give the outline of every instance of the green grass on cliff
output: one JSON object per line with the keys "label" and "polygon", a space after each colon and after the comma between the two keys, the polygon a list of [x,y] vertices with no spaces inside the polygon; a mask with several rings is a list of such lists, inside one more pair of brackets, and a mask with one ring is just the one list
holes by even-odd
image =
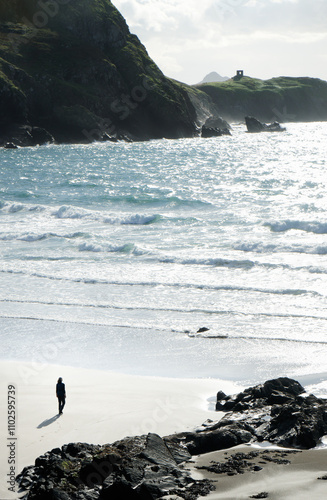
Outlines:
{"label": "green grass on cliff", "polygon": [[194,87],[209,95],[218,107],[223,117],[229,120],[242,120],[247,115],[252,115],[264,121],[278,119],[283,120],[304,121],[327,120],[327,82],[316,78],[302,77],[278,77],[267,80],[262,80],[245,76],[240,78],[236,77],[224,82],[199,84]]}
{"label": "green grass on cliff", "polygon": [[272,92],[279,94],[286,88],[298,89],[310,86],[314,79],[308,78],[279,77],[268,80],[262,80],[245,76],[241,78],[234,78],[224,82],[219,82],[200,84],[195,87],[204,91],[209,90],[213,90],[217,93],[226,94],[250,95],[254,93],[263,92]]}

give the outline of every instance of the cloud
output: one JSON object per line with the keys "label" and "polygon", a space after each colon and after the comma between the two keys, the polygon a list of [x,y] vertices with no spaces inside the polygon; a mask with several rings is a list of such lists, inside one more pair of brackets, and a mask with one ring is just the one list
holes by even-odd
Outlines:
{"label": "cloud", "polygon": [[[300,71],[297,76],[314,71],[313,77],[319,74],[327,80],[327,69],[320,67],[325,60],[323,45],[326,41],[327,0],[225,0],[183,0],[113,0],[116,6],[126,18],[132,32],[136,33],[147,48],[151,56],[166,74],[189,83],[198,81],[204,76],[203,71],[208,72],[215,70],[223,73],[234,72],[240,61],[246,66],[253,68],[254,59],[261,61],[268,57],[273,64],[272,75],[279,74],[278,67],[289,68],[289,72]],[[301,60],[302,72],[297,58],[294,62],[294,44],[307,58]],[[267,77],[267,70],[261,77]],[[276,57],[276,53],[280,59],[279,63]],[[223,50],[230,52],[222,54]]]}

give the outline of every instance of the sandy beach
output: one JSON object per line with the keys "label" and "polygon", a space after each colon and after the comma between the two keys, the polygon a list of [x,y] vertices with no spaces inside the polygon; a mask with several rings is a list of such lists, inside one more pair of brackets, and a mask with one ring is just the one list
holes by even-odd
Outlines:
{"label": "sandy beach", "polygon": [[[280,464],[266,461],[264,450],[251,446],[239,446],[231,449],[210,453],[195,457],[191,469],[195,478],[208,478],[216,481],[216,490],[204,498],[208,500],[245,500],[251,498],[268,498],[272,500],[321,500],[327,497],[327,449],[305,450],[288,454],[283,458],[291,462],[287,464]],[[242,474],[230,476],[226,474],[217,474],[197,469],[200,467],[212,465],[212,462],[225,462],[235,453],[248,453],[255,450],[259,452],[259,457],[250,460],[252,464],[263,468],[257,472],[247,471]],[[268,496],[258,496],[264,493]]]}
{"label": "sandy beach", "polygon": [[[178,379],[134,376],[102,371],[81,369],[61,366],[2,361],[0,365],[1,393],[5,402],[9,384],[15,387],[16,419],[14,441],[10,438],[7,428],[7,404],[1,405],[1,476],[0,499],[17,499],[19,494],[8,491],[7,476],[10,471],[8,443],[14,443],[15,473],[19,473],[25,466],[34,464],[36,458],[47,451],[71,442],[86,442],[94,444],[111,443],[124,437],[154,432],[162,436],[177,432],[194,429],[208,419],[218,420],[223,414],[213,411],[216,390],[223,390],[228,393],[236,393],[242,388],[234,383],[212,379]],[[265,449],[252,446],[243,446],[195,457],[191,463],[185,465],[196,479],[207,478],[215,481],[216,489],[206,499],[242,500],[266,492],[269,499],[321,499],[327,496],[327,481],[317,479],[327,475],[327,448],[288,454],[289,465],[282,465],[264,460]],[[238,475],[216,474],[200,468],[213,462],[225,462],[235,452],[247,453],[258,449],[261,455],[250,461],[263,468],[257,472],[249,471]],[[66,386],[67,401],[63,416],[58,416],[55,384],[59,376],[63,377]]]}
{"label": "sandy beach", "polygon": [[[9,384],[15,387],[16,414],[15,445],[15,470],[17,474],[26,466],[34,464],[36,458],[47,451],[71,442],[86,442],[94,444],[111,443],[124,437],[154,432],[162,436],[196,427],[209,418],[218,419],[220,414],[212,411],[213,405],[209,400],[215,397],[216,391],[222,389],[230,393],[239,391],[240,387],[233,383],[220,381],[215,379],[177,379],[135,376],[102,371],[81,369],[54,365],[1,361],[0,367],[1,392],[3,403],[1,407],[1,460],[0,464],[1,476],[0,498],[17,498],[8,494],[6,482],[9,470],[8,457],[7,407],[6,398]],[[63,415],[59,418],[55,387],[59,375],[63,378],[66,385],[67,399]]]}

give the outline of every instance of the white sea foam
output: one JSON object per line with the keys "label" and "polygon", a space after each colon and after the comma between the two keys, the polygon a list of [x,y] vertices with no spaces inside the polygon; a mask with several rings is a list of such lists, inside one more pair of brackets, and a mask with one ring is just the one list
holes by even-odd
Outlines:
{"label": "white sea foam", "polygon": [[23,211],[34,212],[40,212],[45,211],[46,207],[39,205],[32,205],[20,203],[12,202],[0,202],[0,209],[3,213],[5,212],[13,214]]}
{"label": "white sea foam", "polygon": [[39,233],[41,234],[33,233],[20,233],[16,234],[8,233],[4,233],[0,234],[0,240],[5,241],[9,241],[13,240],[29,242],[35,242],[55,238],[73,239],[85,236],[85,234],[80,232],[71,233],[63,234],[49,232],[47,233]]}
{"label": "white sea foam", "polygon": [[156,214],[152,215],[146,215],[136,214],[124,215],[119,217],[115,216],[103,216],[102,212],[96,211],[90,211],[83,209],[75,207],[69,206],[61,206],[59,209],[52,212],[52,215],[60,219],[81,219],[85,218],[96,221],[102,222],[106,224],[136,225],[145,225],[150,224],[156,222],[160,219],[160,215]]}
{"label": "white sea foam", "polygon": [[83,242],[78,247],[79,251],[84,252],[95,252],[97,253],[102,252],[123,253],[128,254],[132,253],[136,255],[141,255],[145,253],[142,250],[137,248],[134,244],[113,245],[111,244],[101,245],[89,242]]}
{"label": "white sea foam", "polygon": [[147,225],[156,222],[160,220],[160,215],[148,215],[132,214],[134,215],[130,215],[121,217],[108,217],[103,219],[103,222],[109,224],[133,225]]}
{"label": "white sea foam", "polygon": [[238,260],[234,259],[232,260],[219,258],[197,259],[182,259],[175,257],[162,257],[158,260],[163,263],[175,263],[188,266],[208,266],[217,267],[236,268],[249,269],[255,266],[256,264],[255,262],[248,260]]}
{"label": "white sea foam", "polygon": [[19,212],[23,210],[25,208],[23,204],[15,203],[10,206],[8,210],[10,213],[14,213]]}
{"label": "white sea foam", "polygon": [[91,214],[86,210],[69,206],[61,206],[59,209],[52,212],[52,215],[60,219],[79,219],[87,217]]}
{"label": "white sea foam", "polygon": [[31,242],[40,241],[48,238],[48,237],[52,235],[48,233],[40,234],[32,234],[28,233],[30,234],[25,234],[17,237],[17,240],[25,241],[27,242]]}

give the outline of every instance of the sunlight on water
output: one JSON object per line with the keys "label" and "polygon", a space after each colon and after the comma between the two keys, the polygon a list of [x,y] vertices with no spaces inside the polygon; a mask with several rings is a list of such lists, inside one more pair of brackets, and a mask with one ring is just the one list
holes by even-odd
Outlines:
{"label": "sunlight on water", "polygon": [[[181,376],[213,376],[255,381],[271,375],[320,373],[325,370],[327,340],[326,277],[327,272],[326,161],[327,127],[325,123],[288,124],[286,133],[246,134],[243,125],[235,125],[232,137],[152,141],[144,143],[107,143],[87,145],[64,145],[1,151],[0,182],[0,320],[2,327],[3,358],[31,359],[34,346],[64,334],[66,348],[75,352],[73,359],[61,351],[50,361],[142,373]],[[206,336],[194,335],[201,326],[209,328]],[[17,345],[11,344],[14,333]]]}

